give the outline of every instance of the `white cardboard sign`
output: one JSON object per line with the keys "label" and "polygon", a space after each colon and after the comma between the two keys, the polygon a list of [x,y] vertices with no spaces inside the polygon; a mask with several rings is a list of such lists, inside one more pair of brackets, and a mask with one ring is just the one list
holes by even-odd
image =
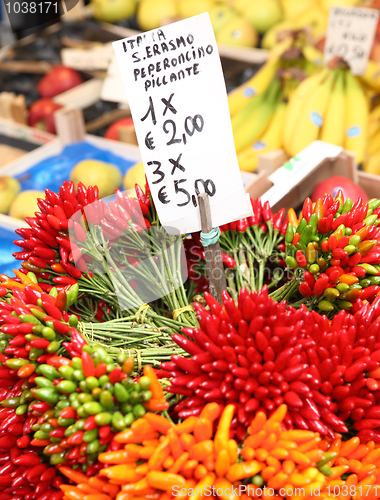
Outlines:
{"label": "white cardboard sign", "polygon": [[61,54],[62,64],[71,68],[84,71],[107,70],[113,55],[112,44],[110,43],[89,49],[83,49],[65,48],[61,50]]}
{"label": "white cardboard sign", "polygon": [[334,159],[343,151],[342,147],[319,141],[314,141],[303,150],[270,175],[268,178],[274,185],[261,197],[262,202],[269,201],[270,206],[276,205],[293,187],[301,182],[313,170],[323,161],[327,159]]}
{"label": "white cardboard sign", "polygon": [[336,56],[342,57],[349,65],[353,74],[358,75],[362,75],[365,73],[375,34],[379,16],[379,10],[364,8],[350,8],[337,6],[330,9],[329,16],[329,21],[324,52],[325,65]]}
{"label": "white cardboard sign", "polygon": [[244,191],[235,150],[225,85],[215,37],[208,14],[205,13],[179,22],[113,43],[120,71],[126,91],[147,176],[161,223],[170,232],[178,231],[182,234],[199,231],[201,227],[197,196],[201,191],[209,194],[213,227],[217,226],[251,215],[251,208]]}
{"label": "white cardboard sign", "polygon": [[118,65],[117,63],[115,54],[113,52],[113,56],[109,65],[106,78],[104,80],[101,91],[101,99],[112,102],[116,102],[128,105],[128,101]]}

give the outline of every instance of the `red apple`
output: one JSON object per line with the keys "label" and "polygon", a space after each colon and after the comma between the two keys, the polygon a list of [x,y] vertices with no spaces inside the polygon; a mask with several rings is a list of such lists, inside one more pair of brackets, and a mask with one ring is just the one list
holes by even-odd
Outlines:
{"label": "red apple", "polygon": [[114,123],[109,126],[105,133],[104,137],[108,139],[115,140],[119,140],[118,131],[119,127],[129,127],[133,126],[133,119],[130,117],[126,117],[115,121]]}
{"label": "red apple", "polygon": [[330,178],[320,182],[315,188],[312,195],[312,201],[315,202],[326,194],[331,194],[334,199],[339,189],[343,191],[344,199],[350,198],[354,204],[358,198],[361,197],[363,201],[367,201],[368,197],[364,190],[359,186],[349,179],[345,177],[341,176],[332,176]]}
{"label": "red apple", "polygon": [[50,99],[46,98],[41,98],[32,104],[29,110],[29,125],[46,131],[50,133],[55,134],[56,133],[55,129],[54,116],[55,111],[56,111],[64,106],[54,102]]}
{"label": "red apple", "polygon": [[56,65],[37,83],[37,90],[42,97],[50,98],[60,94],[84,82],[83,79],[76,70],[60,65]]}

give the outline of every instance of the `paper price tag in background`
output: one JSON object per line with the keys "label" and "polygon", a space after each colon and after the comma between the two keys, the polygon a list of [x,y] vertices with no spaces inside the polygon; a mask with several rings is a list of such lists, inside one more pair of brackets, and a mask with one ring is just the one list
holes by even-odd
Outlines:
{"label": "paper price tag in background", "polygon": [[114,55],[111,42],[100,46],[89,49],[81,49],[65,48],[61,50],[61,54],[62,64],[68,67],[79,70],[86,71],[104,70],[108,69],[111,60]]}
{"label": "paper price tag in background", "polygon": [[113,43],[122,78],[126,91],[147,176],[161,223],[169,232],[171,227],[182,234],[201,230],[197,195],[203,191],[209,195],[213,227],[217,226],[251,215],[251,208],[244,191],[235,150],[225,85],[216,42],[209,16],[205,13],[173,24]]}
{"label": "paper price tag in background", "polygon": [[101,91],[101,99],[112,102],[116,102],[128,105],[128,101],[118,65],[115,54],[113,52],[111,61],[109,65],[106,78],[104,80]]}
{"label": "paper price tag in background", "polygon": [[329,21],[324,52],[324,58],[326,66],[335,56],[342,57],[349,65],[353,74],[357,75],[361,75],[365,73],[375,34],[379,16],[379,11],[374,9],[360,8],[332,7],[329,13]]}

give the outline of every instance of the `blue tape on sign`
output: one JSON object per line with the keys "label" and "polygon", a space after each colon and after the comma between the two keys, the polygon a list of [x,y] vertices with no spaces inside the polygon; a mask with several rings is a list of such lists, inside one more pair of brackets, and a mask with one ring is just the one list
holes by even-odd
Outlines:
{"label": "blue tape on sign", "polygon": [[217,227],[212,229],[209,233],[205,233],[201,232],[200,235],[200,239],[203,246],[206,247],[216,243],[218,241],[221,234],[219,227]]}
{"label": "blue tape on sign", "polygon": [[18,269],[21,262],[16,260],[12,255],[14,253],[23,250],[12,243],[16,238],[20,238],[17,235],[14,231],[0,227],[0,239],[1,243],[0,248],[0,273],[9,275],[10,276],[15,276],[11,269]]}
{"label": "blue tape on sign", "polygon": [[65,147],[59,155],[48,158],[36,164],[25,172],[15,177],[21,179],[21,190],[39,190],[43,191],[47,188],[53,191],[57,192],[64,181],[69,179],[70,172],[78,162],[87,159],[93,159],[113,164],[119,168],[123,175],[137,162],[134,160],[127,160],[110,152],[111,151],[101,149],[85,142],[80,142]]}

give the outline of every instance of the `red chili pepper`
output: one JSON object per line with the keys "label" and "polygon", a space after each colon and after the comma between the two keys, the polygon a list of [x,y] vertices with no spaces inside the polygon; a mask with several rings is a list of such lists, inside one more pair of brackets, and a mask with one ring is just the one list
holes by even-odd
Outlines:
{"label": "red chili pepper", "polygon": [[81,278],[82,274],[76,267],[68,263],[63,263],[62,261],[62,265],[67,272],[74,278],[77,279]]}

